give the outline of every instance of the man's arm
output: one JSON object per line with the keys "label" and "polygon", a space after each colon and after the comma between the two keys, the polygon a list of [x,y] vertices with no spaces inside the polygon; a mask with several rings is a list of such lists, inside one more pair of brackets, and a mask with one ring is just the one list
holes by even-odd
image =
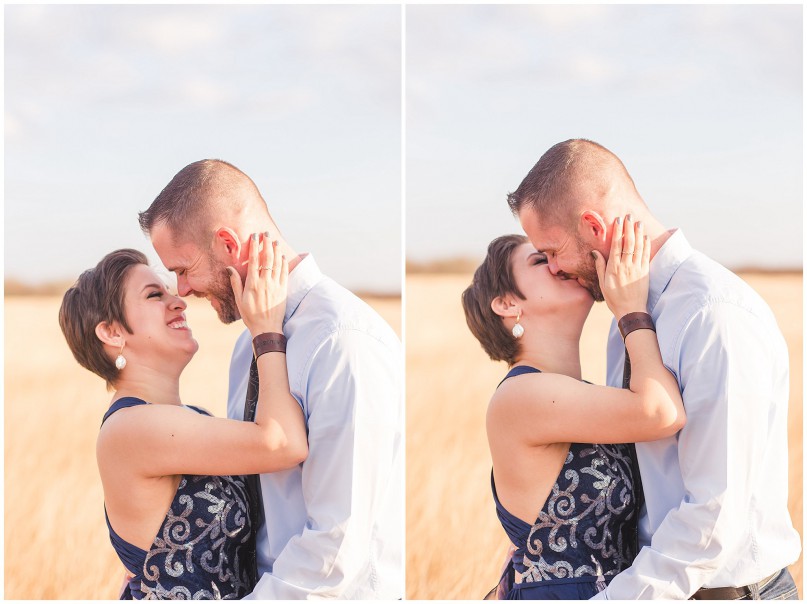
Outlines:
{"label": "man's arm", "polygon": [[775,349],[762,321],[747,311],[731,304],[717,304],[697,313],[686,327],[678,345],[678,375],[688,419],[687,424],[679,434],[679,461],[686,495],[677,508],[670,511],[653,536],[650,546],[643,547],[630,568],[616,576],[605,591],[596,598],[619,599],[686,599],[711,579],[721,568],[726,556],[736,554],[737,546],[747,542],[742,528],[748,526],[749,476],[766,443],[760,425],[766,424],[771,398],[771,383],[767,375]]}
{"label": "man's arm", "polygon": [[[302,487],[307,513],[307,522],[302,534],[292,537],[276,559],[271,573],[264,573],[248,599],[299,599],[311,597],[350,597],[357,585],[371,585],[375,579],[369,561],[373,525],[386,510],[385,505],[390,492],[399,493],[392,481],[402,481],[398,456],[402,455],[401,430],[402,423],[399,352],[364,332],[345,330],[333,333],[315,353],[308,369],[306,398],[309,409],[309,456],[302,469]],[[385,522],[400,524],[401,541],[403,534],[402,517],[384,518]],[[388,544],[402,549],[402,542]]]}

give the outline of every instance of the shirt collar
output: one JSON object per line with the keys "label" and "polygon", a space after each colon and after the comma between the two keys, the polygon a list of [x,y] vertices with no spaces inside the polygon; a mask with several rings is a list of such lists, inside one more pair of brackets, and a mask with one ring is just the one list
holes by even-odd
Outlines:
{"label": "shirt collar", "polygon": [[284,320],[284,324],[290,319],[303,299],[312,288],[324,277],[317,265],[311,253],[305,254],[302,259],[289,274],[288,279],[287,300]]}
{"label": "shirt collar", "polygon": [[652,313],[653,309],[675,273],[681,265],[694,251],[680,229],[676,229],[658,251],[650,263],[649,276],[648,312]]}

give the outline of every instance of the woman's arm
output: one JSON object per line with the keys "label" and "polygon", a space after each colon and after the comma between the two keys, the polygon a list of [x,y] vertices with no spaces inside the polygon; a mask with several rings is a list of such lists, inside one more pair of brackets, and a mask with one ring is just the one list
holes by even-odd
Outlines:
{"label": "woman's arm", "polygon": [[[186,408],[169,405],[143,405],[122,410],[110,417],[100,435],[98,443],[99,458],[114,459],[124,455],[137,472],[147,476],[162,476],[176,474],[205,474],[216,475],[265,473],[294,467],[306,459],[308,450],[305,424],[302,409],[290,392],[284,352],[269,352],[261,355],[257,361],[260,384],[255,422],[247,422],[205,416]],[[237,273],[229,268],[236,301],[242,318],[253,336],[263,333],[281,333],[285,310],[288,263],[275,249],[267,236],[254,235],[250,240],[249,263],[246,280],[243,286]]]}
{"label": "woman's arm", "polygon": [[[562,442],[620,443],[655,440],[673,435],[683,427],[686,421],[682,398],[675,378],[663,365],[655,332],[649,329],[639,329],[628,334],[625,341],[632,365],[630,389],[624,389],[586,384],[570,377],[556,374],[527,374],[508,379],[497,391],[488,411],[488,425],[520,435],[525,441],[535,445]],[[607,267],[603,257],[595,252],[598,275],[606,302],[617,319],[631,312],[646,312],[650,248],[641,224],[626,219],[623,226],[617,218]]]}

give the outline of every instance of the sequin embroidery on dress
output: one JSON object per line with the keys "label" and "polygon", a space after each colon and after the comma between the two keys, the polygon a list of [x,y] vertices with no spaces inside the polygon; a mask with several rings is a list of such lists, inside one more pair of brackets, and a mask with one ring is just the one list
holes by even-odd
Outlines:
{"label": "sequin embroidery on dress", "polygon": [[535,522],[531,525],[509,513],[500,503],[492,473],[491,482],[498,517],[516,549],[502,579],[502,590],[508,599],[585,599],[602,590],[612,577],[630,566],[637,553],[638,496],[633,475],[632,444],[603,445],[574,443],[570,447],[560,473]]}
{"label": "sequin embroidery on dress", "polygon": [[244,481],[241,477],[221,476],[183,476],[170,510],[144,561],[140,587],[144,599],[238,599],[251,591],[255,583],[248,568],[241,566],[251,532]]}
{"label": "sequin embroidery on dress", "polygon": [[[221,476],[183,475],[168,511],[148,552],[123,540],[107,522],[113,546],[132,577],[121,599],[239,599],[251,592],[257,581],[255,563],[253,531],[244,476]],[[129,397],[117,400],[104,415],[104,421],[113,413],[123,408],[147,403],[139,399]],[[204,410],[189,407],[197,412],[207,414]]]}

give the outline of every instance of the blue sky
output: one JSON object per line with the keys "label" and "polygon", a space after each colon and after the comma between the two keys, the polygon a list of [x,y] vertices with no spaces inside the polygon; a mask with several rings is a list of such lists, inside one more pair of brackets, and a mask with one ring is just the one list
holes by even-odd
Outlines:
{"label": "blue sky", "polygon": [[[5,7],[5,275],[33,283],[74,277],[113,248],[137,247],[157,260],[135,219],[183,165],[208,156],[229,160],[254,178],[292,246],[314,253],[325,272],[351,288],[397,292],[401,275],[401,7],[394,5],[320,6],[249,5],[233,7],[208,5],[14,5]],[[803,136],[802,6],[751,5],[409,5],[406,10],[406,255],[415,260],[461,256],[481,257],[490,238],[519,229],[504,200],[546,149],[560,140],[582,136],[600,142],[621,156],[646,201],[665,225],[682,227],[693,245],[729,266],[793,267],[802,265]]]}
{"label": "blue sky", "polygon": [[41,5],[5,7],[5,275],[33,283],[56,279],[72,279],[114,248],[136,247],[158,260],[137,225],[137,212],[145,209],[178,170],[197,159],[216,157],[232,162],[255,180],[286,238],[296,250],[313,252],[322,270],[348,287],[381,291],[401,291],[401,8],[388,6]]}
{"label": "blue sky", "polygon": [[407,257],[416,260],[455,256],[482,257],[488,242],[499,234],[521,231],[504,201],[548,147],[570,138],[590,138],[609,148],[622,159],[652,211],[667,227],[681,227],[693,245],[729,267],[802,267],[803,129],[802,7],[798,5],[591,5],[583,6],[425,5],[408,7],[406,60],[407,222]]}

